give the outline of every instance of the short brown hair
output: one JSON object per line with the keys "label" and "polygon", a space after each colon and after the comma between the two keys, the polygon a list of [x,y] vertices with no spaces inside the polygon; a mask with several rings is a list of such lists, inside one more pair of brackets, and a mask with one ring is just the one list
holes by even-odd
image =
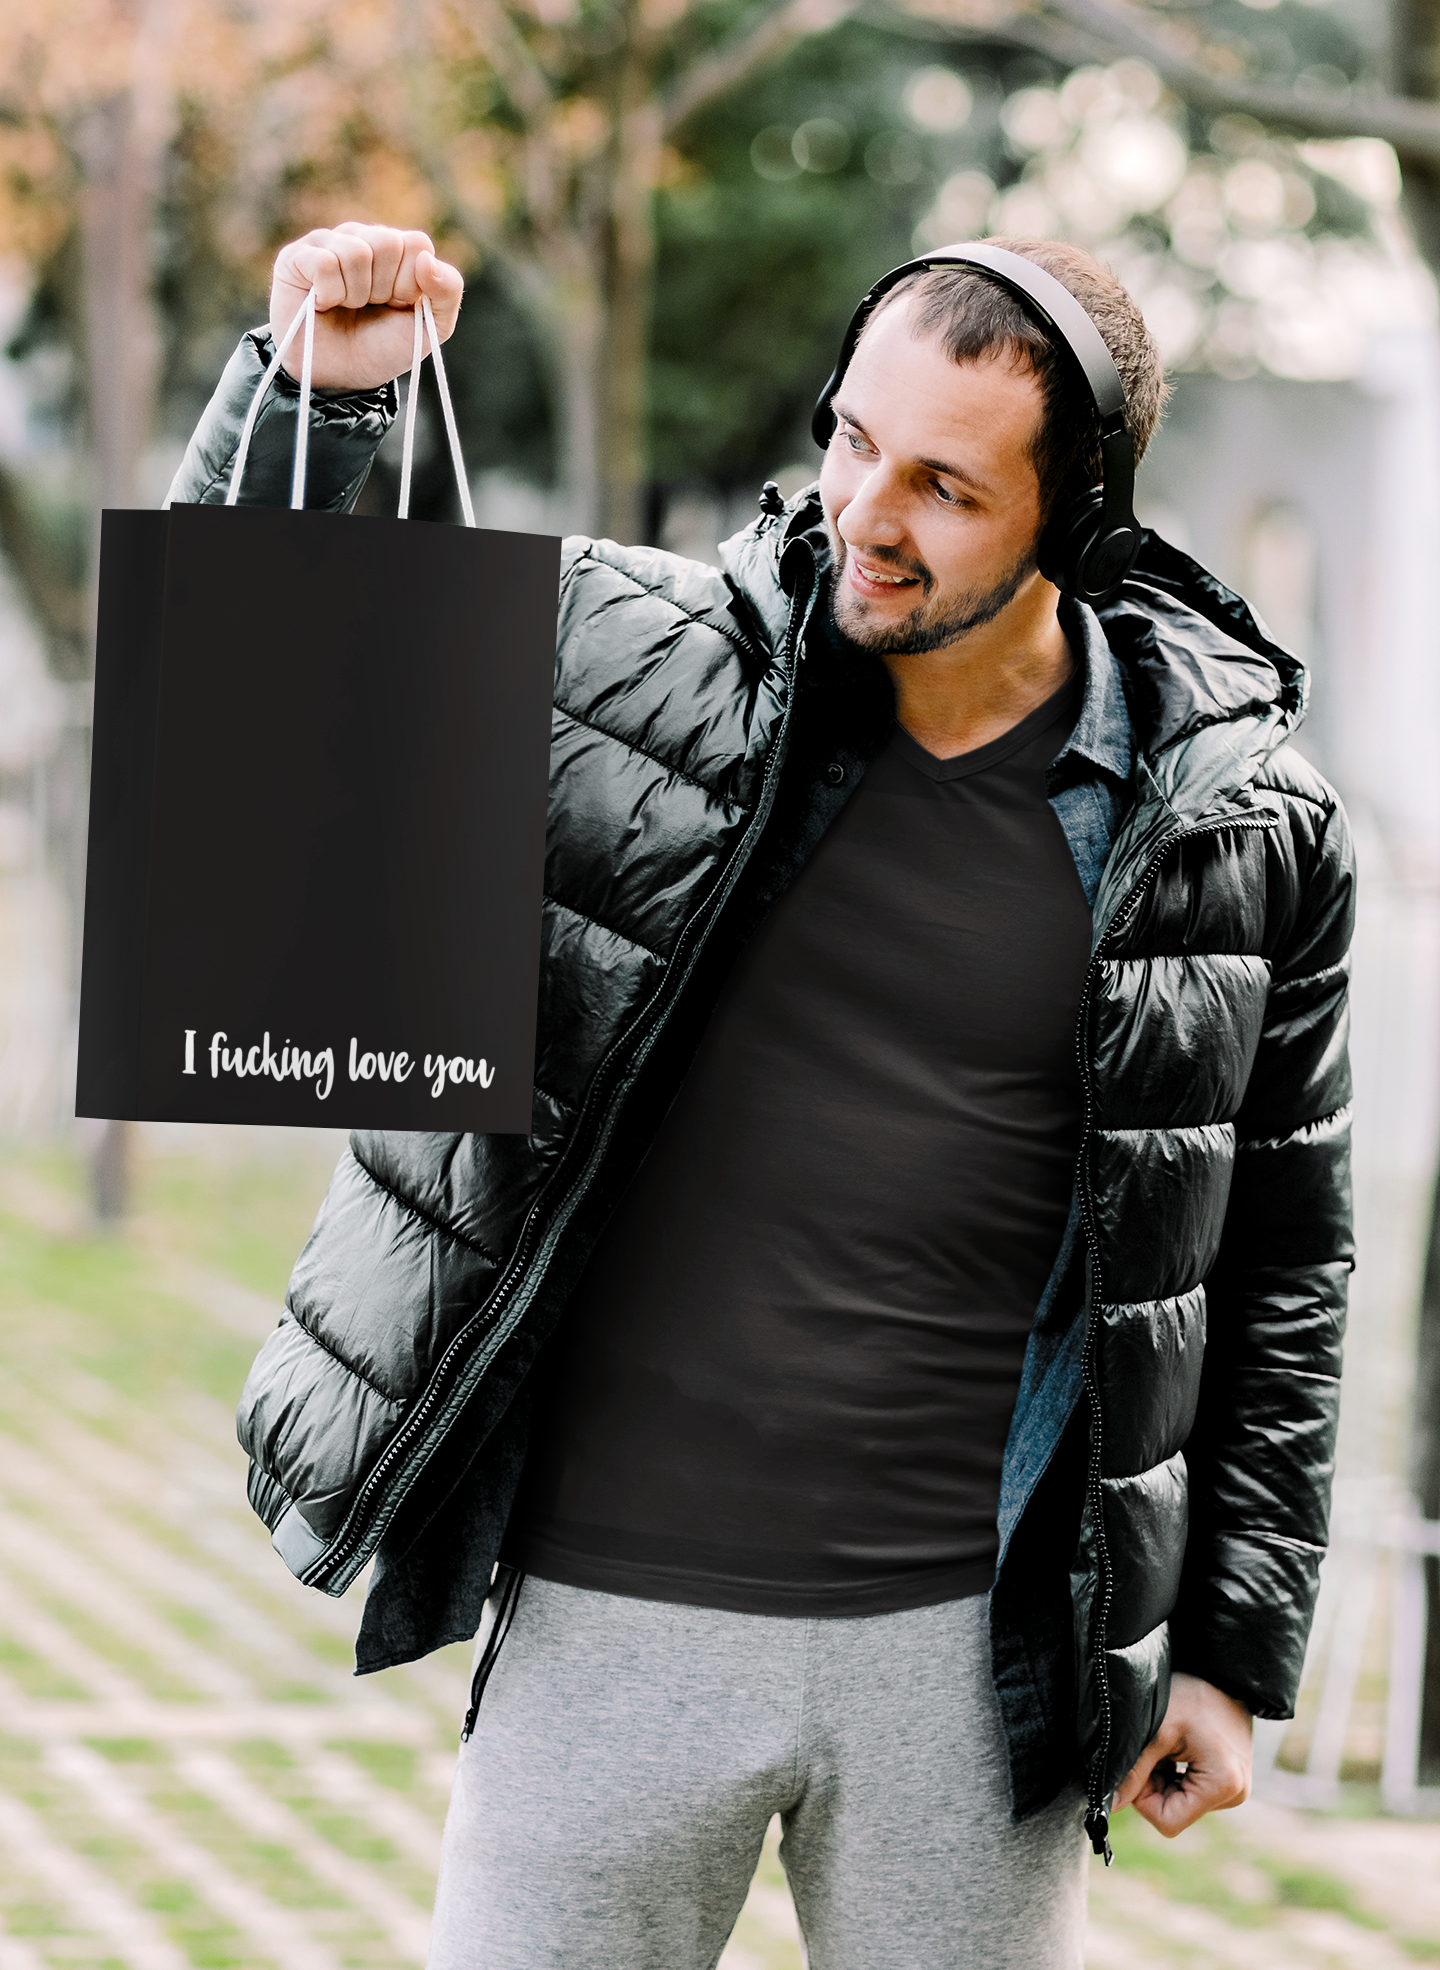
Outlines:
{"label": "short brown hair", "polygon": [[[914,302],[910,326],[916,337],[937,336],[951,359],[962,364],[1005,352],[1031,369],[1040,383],[1045,410],[1032,454],[1046,515],[1060,498],[1100,482],[1100,420],[1074,361],[1017,297],[978,269],[957,266],[914,273],[895,287],[880,302],[876,315],[903,296]],[[1159,352],[1135,301],[1112,273],[1079,247],[1060,241],[998,237],[983,242],[1028,258],[1058,279],[1088,311],[1111,354],[1125,390],[1128,423],[1138,464],[1158,423],[1169,390]]]}

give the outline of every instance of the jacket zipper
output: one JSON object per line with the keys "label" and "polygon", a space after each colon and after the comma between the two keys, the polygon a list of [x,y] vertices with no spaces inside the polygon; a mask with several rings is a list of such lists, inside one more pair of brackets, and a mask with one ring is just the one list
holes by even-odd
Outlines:
{"label": "jacket zipper", "polygon": [[1087,1482],[1100,1580],[1100,1605],[1092,1627],[1092,1657],[1101,1714],[1100,1740],[1090,1764],[1084,1825],[1095,1855],[1102,1855],[1107,1868],[1114,1861],[1109,1836],[1109,1808],[1103,1787],[1112,1736],[1113,1712],[1106,1660],[1109,1612],[1113,1598],[1114,1579],[1103,1517],[1102,1464],[1102,1414],[1095,1359],[1102,1295],[1098,1236],[1095,1230],[1088,1176],[1088,1153],[1094,1125],[1093,1087],[1086,1045],[1088,1009],[1099,965],[1112,939],[1127,925],[1171,850],[1183,841],[1216,832],[1267,830],[1276,823],[1273,815],[1248,817],[1228,816],[1171,832],[1159,845],[1141,875],[1120,904],[1092,954],[1081,996],[1076,1027],[1076,1050],[1084,1091],[1084,1119],[1077,1168],[1082,1223],[1090,1265],[1088,1322],[1082,1360],[1082,1382],[1091,1416],[1091,1438]]}
{"label": "jacket zipper", "polygon": [[[801,645],[817,589],[813,582],[807,595],[794,601],[781,658],[790,658],[790,698],[769,760],[751,825],[720,889],[684,929],[659,991],[669,1001],[656,1006],[651,1025],[636,1042],[627,1060],[624,1050],[636,1029],[621,1037],[595,1074],[565,1162],[573,1159],[586,1124],[605,1114],[610,1082],[627,1063],[638,1073],[692,972],[708,934],[748,863],[749,851],[768,819],[794,710]],[[364,1507],[382,1488],[390,1468],[402,1455],[397,1437],[385,1448],[351,1509],[349,1530],[343,1530],[333,1548],[301,1576],[304,1583],[342,1592],[364,1563]],[[544,1200],[543,1192],[528,1217],[506,1276],[498,1283],[485,1314],[486,1328],[493,1336],[498,1319],[530,1265]],[[474,1349],[475,1338],[458,1334],[433,1374],[429,1388],[406,1420],[405,1431],[412,1440],[440,1400],[451,1362]],[[549,1221],[550,1228],[569,1219],[595,1176],[599,1164],[592,1149],[571,1191]],[[684,942],[694,929],[696,939],[687,953]],[[563,1161],[550,1181],[555,1183],[565,1165]],[[495,1340],[498,1347],[508,1336],[508,1329]]]}

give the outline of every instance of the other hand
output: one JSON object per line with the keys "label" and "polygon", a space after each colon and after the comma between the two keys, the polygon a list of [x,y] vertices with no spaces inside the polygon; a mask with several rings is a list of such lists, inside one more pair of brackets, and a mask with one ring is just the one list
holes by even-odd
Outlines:
{"label": "other hand", "polygon": [[[413,308],[422,293],[430,298],[441,342],[449,338],[457,320],[465,283],[458,269],[436,258],[431,239],[424,233],[347,221],[338,227],[317,229],[282,248],[275,263],[270,300],[270,329],[277,346],[313,286],[317,295],[312,383],[321,389],[375,389],[410,368],[413,350]],[[287,372],[299,378],[303,351],[303,328],[292,342],[283,362]],[[422,346],[429,354],[428,333]]]}
{"label": "other hand", "polygon": [[1252,1716],[1239,1702],[1196,1676],[1175,1674],[1163,1724],[1114,1795],[1115,1812],[1131,1805],[1167,1838],[1173,1838],[1209,1812],[1243,1804],[1250,1794],[1252,1761]]}

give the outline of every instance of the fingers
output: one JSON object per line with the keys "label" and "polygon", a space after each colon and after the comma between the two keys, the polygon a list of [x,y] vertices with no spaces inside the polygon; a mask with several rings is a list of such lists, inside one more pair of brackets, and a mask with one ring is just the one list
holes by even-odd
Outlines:
{"label": "fingers", "polygon": [[1117,1812],[1132,1804],[1149,1791],[1155,1767],[1163,1761],[1171,1760],[1179,1747],[1179,1735],[1168,1718],[1143,1752],[1114,1795],[1113,1811]]}
{"label": "fingers", "polygon": [[416,265],[423,254],[433,270],[427,285],[439,323],[442,297],[451,303],[451,328],[464,284],[457,270],[435,259],[432,240],[425,232],[347,222],[334,228],[317,229],[283,248],[275,263],[273,295],[283,289],[298,307],[313,286],[318,313],[341,307],[356,310],[369,306],[413,307],[420,291]]}
{"label": "fingers", "polygon": [[[360,251],[355,254],[355,265],[368,279],[368,290],[361,301],[348,301],[346,305],[357,306],[389,303],[394,297],[395,282],[403,261],[407,235],[389,227],[365,225],[359,222],[345,222],[334,229],[336,235],[355,242]],[[368,254],[368,260],[362,260],[361,254]]]}
{"label": "fingers", "polygon": [[370,301],[372,254],[368,241],[336,229],[317,229],[283,248],[276,261],[272,291],[272,308],[279,290],[288,290],[299,306],[310,289],[315,291],[317,311],[324,312],[339,307],[360,308]]}
{"label": "fingers", "polygon": [[418,287],[430,300],[441,342],[449,338],[457,322],[464,289],[464,280],[457,268],[438,259],[427,241],[424,248],[416,255],[415,276]]}
{"label": "fingers", "polygon": [[371,304],[413,308],[421,288],[416,278],[416,262],[423,253],[433,256],[433,242],[429,235],[420,230],[403,230],[348,222],[335,230],[363,239],[370,245],[372,253],[371,291],[368,299]]}
{"label": "fingers", "polygon": [[1186,1779],[1177,1775],[1171,1784],[1160,1784],[1140,1796],[1135,1802],[1137,1813],[1167,1838],[1173,1838],[1197,1821],[1213,1805],[1202,1797],[1198,1786],[1191,1787]]}
{"label": "fingers", "polygon": [[1238,1760],[1223,1758],[1209,1765],[1193,1761],[1182,1774],[1170,1761],[1161,1761],[1152,1771],[1148,1785],[1134,1801],[1138,1813],[1167,1838],[1174,1838],[1209,1812],[1232,1808],[1244,1803],[1250,1792],[1249,1767]]}

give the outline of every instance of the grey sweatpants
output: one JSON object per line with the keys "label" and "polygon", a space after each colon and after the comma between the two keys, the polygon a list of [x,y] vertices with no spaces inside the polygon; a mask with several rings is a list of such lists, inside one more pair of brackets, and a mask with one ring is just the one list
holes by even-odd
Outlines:
{"label": "grey sweatpants", "polygon": [[1010,1821],[1005,1756],[990,1670],[986,1597],[860,1619],[774,1618],[671,1605],[579,1590],[528,1577],[459,1764],[443,1844],[429,1970],[711,1970],[743,1905],[771,1815],[782,1815],[782,1857],[814,1970],[1080,1970],[1087,1874],[1079,1787],[1018,1829]]}

